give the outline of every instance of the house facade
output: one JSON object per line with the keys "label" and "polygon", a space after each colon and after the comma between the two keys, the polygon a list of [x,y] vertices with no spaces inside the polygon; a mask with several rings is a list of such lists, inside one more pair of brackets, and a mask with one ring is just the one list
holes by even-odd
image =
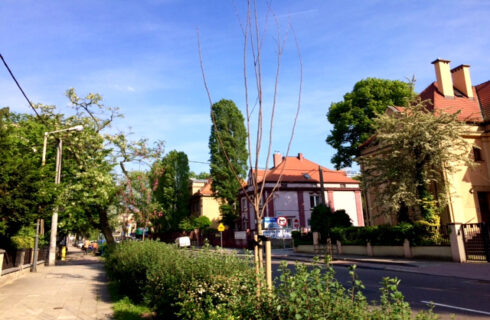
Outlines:
{"label": "house facade", "polygon": [[[279,153],[275,153],[273,159],[273,168],[258,171],[258,186],[265,184],[264,188],[265,192],[263,202],[271,194],[275,185],[280,181],[280,185],[274,193],[272,200],[267,203],[264,218],[266,228],[268,228],[267,221],[274,221],[270,218],[284,217],[287,219],[288,227],[293,229],[310,230],[311,210],[323,201],[334,210],[344,209],[351,219],[354,226],[364,226],[364,220],[362,207],[360,183],[356,180],[349,178],[344,171],[337,171],[328,169],[307,159],[300,153],[295,157],[284,157]],[[240,194],[241,226],[243,230],[255,230],[255,211],[242,190]],[[252,169],[249,174],[249,179],[245,190],[249,195],[253,195],[253,188],[251,184]],[[320,172],[323,177],[323,188],[321,181]]]}
{"label": "house facade", "polygon": [[[454,174],[444,173],[448,187],[448,197],[449,203],[447,208],[441,216],[441,224],[454,223],[469,224],[467,223],[490,222],[490,93],[490,81],[474,86],[471,81],[469,65],[461,65],[451,70],[449,60],[438,59],[432,62],[435,68],[436,81],[432,83],[420,93],[421,100],[430,100],[432,104],[429,111],[453,113],[460,112],[457,119],[465,123],[464,137],[470,147],[467,155],[474,160],[474,167],[469,167],[461,164]],[[365,190],[367,224],[397,223],[394,217],[386,217],[377,212],[376,203],[376,190]],[[368,140],[361,148],[361,156],[374,152],[375,147]],[[391,108],[391,112],[396,112],[397,108]]]}
{"label": "house facade", "polygon": [[221,218],[220,213],[220,201],[215,197],[213,192],[211,189],[212,179],[190,179],[190,183],[189,185],[191,196],[190,202],[190,206],[191,216],[196,217],[205,216],[209,218],[212,224],[211,225],[212,228],[217,228],[218,225]]}

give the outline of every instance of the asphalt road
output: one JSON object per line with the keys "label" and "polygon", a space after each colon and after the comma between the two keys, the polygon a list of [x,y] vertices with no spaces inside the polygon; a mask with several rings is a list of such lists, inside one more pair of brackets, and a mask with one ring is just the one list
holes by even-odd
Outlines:
{"label": "asphalt road", "polygon": [[[442,319],[451,319],[450,315],[454,314],[456,319],[490,319],[490,283],[473,280],[451,277],[427,275],[422,274],[364,268],[357,267],[357,272],[359,279],[362,280],[365,287],[364,293],[369,301],[379,299],[379,293],[380,283],[383,277],[399,278],[402,281],[399,288],[414,310],[425,310],[429,308],[425,302],[431,302],[435,303],[434,312],[440,314]],[[350,287],[350,277],[348,273],[348,268],[344,266],[333,266],[336,273],[336,277],[345,287]],[[278,272],[279,260],[273,260],[273,276],[278,277]],[[288,261],[288,266],[294,270],[294,262]]]}

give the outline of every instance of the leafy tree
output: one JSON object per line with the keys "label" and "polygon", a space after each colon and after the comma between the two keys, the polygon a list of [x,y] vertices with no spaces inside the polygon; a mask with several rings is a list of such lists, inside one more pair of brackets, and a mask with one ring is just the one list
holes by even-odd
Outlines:
{"label": "leafy tree", "polygon": [[55,191],[54,178],[47,180],[42,178],[54,167],[49,164],[41,169],[41,158],[42,142],[45,126],[39,119],[29,115],[9,112],[8,108],[0,109],[0,242],[5,249],[11,245],[9,239],[13,236],[24,226],[32,226],[38,218],[50,218]]}
{"label": "leafy tree", "polygon": [[183,152],[172,150],[159,163],[163,171],[158,180],[158,184],[153,193],[154,199],[160,204],[163,215],[159,222],[163,231],[171,231],[179,229],[179,224],[182,220],[190,215],[189,204],[189,167],[187,155]]}
{"label": "leafy tree", "polygon": [[247,172],[247,165],[248,153],[246,145],[247,141],[247,132],[245,128],[243,115],[233,101],[223,99],[218,102],[213,104],[211,110],[212,123],[209,141],[210,155],[210,174],[213,180],[212,189],[216,196],[223,201],[225,206],[221,212],[223,217],[229,216],[224,220],[231,226],[235,223],[229,223],[238,217],[236,210],[229,210],[229,206],[234,207],[240,187],[240,179],[245,179]]}
{"label": "leafy tree", "polygon": [[329,235],[331,228],[338,227],[347,227],[352,226],[351,220],[347,213],[343,210],[337,210],[334,212],[330,207],[323,204],[319,204],[312,210],[311,217],[311,227],[312,231],[320,232],[322,240],[326,240]]}
{"label": "leafy tree", "polygon": [[358,147],[374,133],[373,119],[384,112],[388,106],[400,106],[405,105],[407,99],[413,96],[411,84],[404,82],[373,78],[367,78],[356,83],[353,89],[353,91],[345,94],[343,101],[332,103],[327,114],[328,121],[334,126],[330,134],[326,139],[327,143],[337,150],[331,161],[337,169],[351,166],[354,159],[359,156],[359,152]]}
{"label": "leafy tree", "polygon": [[197,229],[201,230],[205,230],[211,226],[211,222],[209,218],[205,216],[202,216],[198,217],[187,217],[181,220],[179,224],[179,229],[184,230],[182,231],[189,232]]}
{"label": "leafy tree", "polygon": [[360,160],[363,171],[362,182],[366,190],[376,190],[376,198],[379,211],[394,215],[399,214],[399,220],[407,220],[408,214],[412,214],[412,218],[423,219],[429,222],[438,222],[438,212],[444,208],[447,202],[446,196],[447,186],[444,177],[444,172],[450,174],[457,171],[457,167],[463,163],[471,165],[468,155],[469,151],[469,145],[462,136],[464,124],[457,120],[458,113],[450,114],[443,112],[432,113],[426,107],[429,102],[422,102],[418,97],[399,111],[381,115],[375,119],[376,138],[373,144],[374,149],[365,151]]}
{"label": "leafy tree", "polygon": [[[164,141],[157,141],[153,147],[149,147],[147,139],[141,139],[137,141],[129,141],[127,135],[121,133],[110,137],[110,141],[114,145],[115,149],[113,153],[113,162],[118,163],[123,175],[118,184],[117,192],[118,198],[117,203],[117,207],[126,212],[132,212],[137,222],[146,228],[151,223],[155,232],[159,232],[162,224],[161,222],[163,214],[161,206],[155,198],[153,194],[156,190],[158,186],[159,180],[164,171],[159,161],[164,151]],[[128,171],[127,165],[135,162],[142,163],[146,165],[152,165],[150,172],[140,171]],[[125,234],[127,233],[125,221],[122,226]],[[143,241],[145,234],[143,233]]]}
{"label": "leafy tree", "polygon": [[190,171],[189,176],[191,178],[200,179],[205,180],[203,179],[208,179],[210,176],[211,175],[207,172],[202,172],[198,173],[198,174],[192,171]]}

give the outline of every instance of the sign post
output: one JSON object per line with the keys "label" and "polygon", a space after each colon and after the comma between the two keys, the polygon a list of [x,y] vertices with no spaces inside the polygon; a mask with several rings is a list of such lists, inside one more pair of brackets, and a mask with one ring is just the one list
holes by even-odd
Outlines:
{"label": "sign post", "polygon": [[280,227],[282,232],[281,233],[283,248],[284,250],[285,248],[284,231],[284,227],[288,225],[287,224],[288,222],[286,217],[282,216],[281,216],[277,218],[277,223]]}
{"label": "sign post", "polygon": [[224,227],[223,223],[220,223],[218,226],[218,230],[220,233],[221,248],[223,249],[223,238],[222,233],[225,229],[225,225]]}

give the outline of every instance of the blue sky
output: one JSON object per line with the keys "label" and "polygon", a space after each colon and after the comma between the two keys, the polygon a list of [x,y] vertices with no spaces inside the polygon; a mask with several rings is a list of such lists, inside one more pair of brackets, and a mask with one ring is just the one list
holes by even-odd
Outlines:
{"label": "blue sky", "polygon": [[[67,112],[66,88],[74,87],[81,96],[93,91],[102,94],[105,104],[119,107],[126,117],[114,125],[121,130],[131,127],[134,138],[165,139],[167,152],[173,149],[186,152],[191,161],[208,162],[208,140],[210,127],[209,106],[200,71],[197,45],[196,28],[200,30],[203,56],[207,79],[213,100],[233,99],[244,112],[242,40],[237,14],[245,15],[243,1],[151,0],[127,1],[123,0],[43,1],[1,0],[0,8],[0,52],[7,61],[32,101],[56,105]],[[490,2],[473,0],[457,1],[311,1],[272,1],[272,7],[279,21],[281,31],[286,32],[289,21],[296,31],[303,62],[303,91],[301,111],[290,154],[301,152],[309,159],[329,167],[334,150],[324,142],[331,128],[325,116],[331,103],[342,99],[358,80],[370,77],[404,80],[415,74],[418,92],[436,79],[431,61],[439,57],[451,60],[452,67],[462,64],[470,64],[473,84],[479,84],[490,79],[490,41],[489,32]],[[298,87],[298,60],[292,35],[287,40],[282,62],[274,140],[272,150],[285,153],[296,104]],[[14,111],[31,112],[3,66],[0,70],[0,106],[8,106]],[[276,26],[269,22],[265,39],[264,64],[264,88],[266,107],[270,102],[275,57],[273,46]],[[191,162],[191,171],[207,171],[207,165]]]}

